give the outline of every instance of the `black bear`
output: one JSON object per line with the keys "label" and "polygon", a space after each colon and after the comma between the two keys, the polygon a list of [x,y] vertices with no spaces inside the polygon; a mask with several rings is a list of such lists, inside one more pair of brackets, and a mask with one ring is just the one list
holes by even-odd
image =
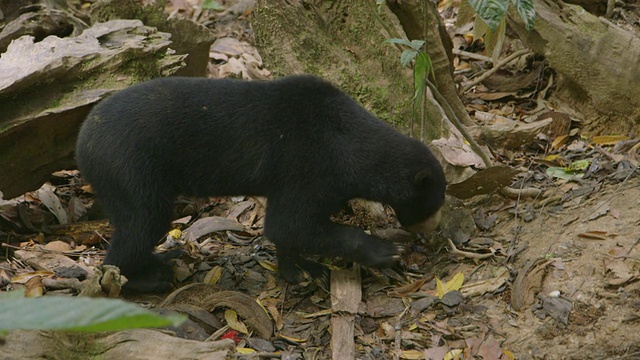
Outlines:
{"label": "black bear", "polygon": [[401,224],[413,232],[427,232],[437,225],[445,191],[445,180],[441,166],[424,144],[400,133],[371,114],[343,92],[328,82],[309,75],[295,75],[271,81],[189,78],[161,78],[135,85],[108,97],[91,111],[81,128],[77,144],[77,159],[80,172],[92,186],[115,230],[104,263],[117,265],[130,280],[128,287],[138,291],[163,291],[171,288],[171,271],[164,258],[152,251],[169,228],[175,195],[206,196],[254,195],[268,197],[264,233],[276,246],[277,260],[282,277],[289,282],[299,282],[308,276],[326,276],[326,268],[300,255],[338,256],[371,267],[390,267],[399,259],[400,249],[392,243],[366,234],[362,229],[333,223],[329,217],[353,198],[362,198],[385,203],[393,207]]}

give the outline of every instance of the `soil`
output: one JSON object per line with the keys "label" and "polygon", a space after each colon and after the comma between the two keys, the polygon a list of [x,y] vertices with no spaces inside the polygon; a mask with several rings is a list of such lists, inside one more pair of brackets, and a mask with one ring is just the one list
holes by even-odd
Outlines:
{"label": "soil", "polygon": [[[572,303],[568,326],[550,318],[540,319],[529,308],[517,313],[510,309],[507,295],[472,299],[468,302],[473,306],[486,307],[486,312],[473,315],[483,317],[496,333],[504,337],[503,349],[509,349],[520,359],[640,359],[640,299],[640,284],[637,279],[640,256],[638,223],[640,216],[637,199],[640,194],[640,180],[636,178],[622,184],[609,185],[595,192],[588,200],[556,210],[545,208],[536,211],[536,219],[530,222],[515,220],[513,215],[502,212],[499,216],[502,220],[493,231],[495,238],[513,238],[515,229],[519,229],[517,239],[519,244],[528,243],[528,249],[520,255],[514,267],[521,269],[527,260],[538,257],[554,259],[553,264],[549,266],[539,293],[543,295],[558,291]],[[602,240],[584,238],[579,235],[589,232],[602,232],[606,234]],[[609,213],[593,220],[587,220],[605,206],[610,206]]]}

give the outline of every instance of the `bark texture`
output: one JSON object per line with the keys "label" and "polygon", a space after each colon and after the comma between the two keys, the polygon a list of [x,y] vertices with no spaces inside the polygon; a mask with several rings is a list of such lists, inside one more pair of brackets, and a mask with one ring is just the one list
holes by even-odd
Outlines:
{"label": "bark texture", "polygon": [[556,0],[541,0],[535,2],[536,20],[533,32],[528,32],[517,14],[511,9],[508,17],[509,23],[526,45],[547,58],[550,65],[560,76],[557,95],[585,114],[585,130],[597,133],[626,133],[633,130],[640,120],[640,56],[640,40],[636,35],[585,11],[579,6],[567,4]]}
{"label": "bark texture", "polygon": [[413,90],[411,70],[400,66],[400,49],[386,42],[390,38],[404,38],[403,31],[397,20],[385,5],[379,11],[374,1],[346,1],[258,0],[252,18],[252,26],[255,32],[256,44],[267,68],[277,77],[298,73],[312,73],[326,78],[337,84],[364,106],[382,119],[396,126],[406,126],[412,116],[411,105]]}

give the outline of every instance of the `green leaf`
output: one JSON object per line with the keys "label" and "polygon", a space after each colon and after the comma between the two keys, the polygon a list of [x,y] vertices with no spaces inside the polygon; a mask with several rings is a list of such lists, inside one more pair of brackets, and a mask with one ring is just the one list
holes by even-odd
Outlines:
{"label": "green leaf", "polygon": [[412,47],[412,43],[405,39],[395,38],[391,38],[386,40],[385,41],[385,42],[397,44],[401,44],[410,47]]}
{"label": "green leaf", "polygon": [[464,25],[474,20],[475,15],[475,11],[469,3],[468,1],[462,1],[459,6],[456,21],[456,28],[460,28]]}
{"label": "green leaf", "polygon": [[416,56],[419,53],[416,51],[411,49],[407,49],[402,52],[401,57],[401,63],[403,67],[407,67]]}
{"label": "green leaf", "polygon": [[516,8],[518,13],[524,22],[527,30],[532,31],[534,26],[535,20],[535,12],[534,7],[533,0],[512,0],[512,2]]}
{"label": "green leaf", "polygon": [[423,40],[412,40],[411,43],[410,47],[414,49],[415,50],[419,51],[425,43],[425,41]]}
{"label": "green leaf", "polygon": [[495,31],[488,28],[486,28],[487,31],[484,37],[485,43],[485,47],[488,54],[497,62],[502,50],[506,34],[506,20],[503,18],[498,27]]}
{"label": "green leaf", "polygon": [[415,101],[419,99],[423,96],[425,89],[426,82],[425,80],[428,76],[431,71],[431,61],[428,55],[423,52],[419,52],[416,59],[416,63],[414,69],[414,96],[413,100]]}
{"label": "green leaf", "polygon": [[131,303],[118,299],[75,297],[51,296],[32,298],[26,298],[15,294],[7,295],[3,294],[0,298],[0,331],[4,331],[20,329],[25,330],[59,330],[92,332],[109,331],[148,327],[177,326],[187,318],[180,315],[162,316]]}
{"label": "green leaf", "polygon": [[589,161],[587,160],[579,160],[574,162],[573,162],[568,166],[570,167],[564,167],[565,171],[581,171],[587,169],[589,166]]}
{"label": "green leaf", "polygon": [[221,4],[214,0],[205,0],[203,4],[202,3],[202,8],[207,10],[220,11],[224,11],[225,9],[225,7],[221,5]]}
{"label": "green leaf", "polygon": [[558,178],[567,181],[571,180],[574,178],[582,178],[585,174],[573,171],[568,171],[561,167],[549,167],[546,171],[547,175],[548,175],[554,178]]}
{"label": "green leaf", "polygon": [[468,0],[478,16],[493,30],[495,31],[502,20],[505,17],[508,5],[509,5],[509,0]]}

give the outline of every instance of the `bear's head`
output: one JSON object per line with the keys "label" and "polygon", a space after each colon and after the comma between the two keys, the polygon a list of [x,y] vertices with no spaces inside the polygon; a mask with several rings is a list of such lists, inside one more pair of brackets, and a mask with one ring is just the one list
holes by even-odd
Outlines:
{"label": "bear's head", "polygon": [[433,166],[419,170],[413,177],[413,187],[411,193],[403,200],[394,206],[400,224],[406,229],[413,233],[420,233],[425,234],[434,230],[438,225],[442,216],[441,208],[444,203],[446,185],[446,181],[442,169],[438,163],[437,166]]}

